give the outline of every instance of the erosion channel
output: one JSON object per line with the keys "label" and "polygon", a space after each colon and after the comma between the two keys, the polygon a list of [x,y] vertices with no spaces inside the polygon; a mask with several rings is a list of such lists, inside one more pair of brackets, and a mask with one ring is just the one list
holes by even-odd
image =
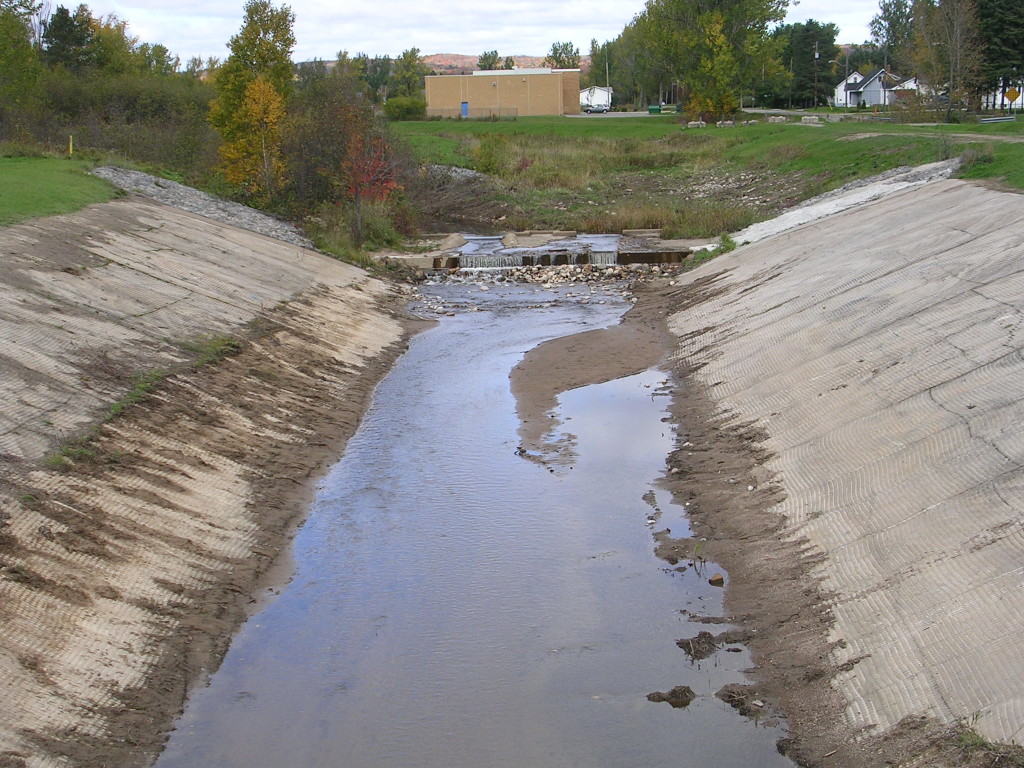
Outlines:
{"label": "erosion channel", "polygon": [[[501,284],[490,287],[445,284],[423,287],[424,302],[442,302],[450,309],[435,327],[421,333],[378,389],[373,405],[342,458],[321,481],[310,516],[295,540],[295,576],[242,628],[219,671],[195,693],[156,766],[384,768],[413,765],[423,768],[693,765],[707,767],[793,765],[775,750],[782,726],[742,716],[713,694],[729,683],[745,683],[747,649],[735,644],[703,660],[692,660],[675,642],[707,628],[694,618],[722,615],[722,591],[708,583],[717,566],[698,562],[670,565],[654,556],[654,531],[688,532],[685,511],[658,485],[675,438],[666,417],[670,394],[664,373],[655,370],[565,392],[549,415],[548,454],[524,451],[508,375],[526,351],[545,341],[615,324],[629,304],[612,289],[583,302],[562,288]],[[648,700],[648,694],[688,685],[697,697],[685,708]]]}

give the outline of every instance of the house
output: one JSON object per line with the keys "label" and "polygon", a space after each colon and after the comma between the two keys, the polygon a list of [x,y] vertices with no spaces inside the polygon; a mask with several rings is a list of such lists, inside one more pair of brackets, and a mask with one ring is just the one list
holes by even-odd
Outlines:
{"label": "house", "polygon": [[857,107],[862,105],[866,107],[883,106],[890,104],[892,100],[892,89],[903,80],[885,69],[878,69],[867,76],[856,82],[845,82],[845,94],[848,106]]}
{"label": "house", "polygon": [[847,86],[861,82],[864,78],[862,74],[855,70],[850,73],[839,83],[835,87],[834,93],[830,100],[832,107],[843,107],[856,106],[850,100]]}
{"label": "house", "polygon": [[580,69],[529,68],[525,69],[476,71],[468,75],[451,75],[429,76],[424,79],[428,116],[472,118],[580,114],[579,86]]}

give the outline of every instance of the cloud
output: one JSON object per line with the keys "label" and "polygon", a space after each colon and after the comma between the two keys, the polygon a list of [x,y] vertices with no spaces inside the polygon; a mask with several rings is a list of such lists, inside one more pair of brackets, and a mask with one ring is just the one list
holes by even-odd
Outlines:
{"label": "cloud", "polygon": [[[591,38],[601,42],[615,38],[644,6],[644,0],[567,0],[558,4],[545,0],[508,0],[500,5],[476,0],[393,0],[343,5],[331,0],[294,0],[290,4],[296,15],[296,60],[331,59],[341,50],[393,56],[416,46],[423,54],[442,53],[478,54],[486,50],[498,50],[501,55],[545,55],[553,42],[572,42],[585,54],[589,52]],[[94,15],[113,13],[129,23],[131,31],[146,42],[163,44],[183,59],[196,55],[226,57],[228,39],[240,29],[243,16],[243,0],[96,0],[89,4]],[[867,23],[877,10],[877,0],[849,0],[840,6],[829,0],[804,0],[791,7],[786,22],[803,21],[810,18],[840,26],[839,42],[862,42],[867,36]]]}

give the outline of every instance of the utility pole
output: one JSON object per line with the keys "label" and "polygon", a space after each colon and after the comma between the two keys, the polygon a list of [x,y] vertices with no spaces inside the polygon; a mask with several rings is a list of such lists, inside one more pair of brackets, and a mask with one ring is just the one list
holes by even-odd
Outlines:
{"label": "utility pole", "polygon": [[819,53],[819,45],[818,41],[815,41],[814,62],[814,102],[812,107],[816,109],[818,105],[818,63],[820,54]]}

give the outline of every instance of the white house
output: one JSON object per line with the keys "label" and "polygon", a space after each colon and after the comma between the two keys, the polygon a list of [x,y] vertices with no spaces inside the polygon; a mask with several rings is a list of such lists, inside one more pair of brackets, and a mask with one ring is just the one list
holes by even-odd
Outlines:
{"label": "white house", "polygon": [[856,84],[860,82],[864,79],[862,74],[855,70],[848,75],[843,81],[836,85],[834,94],[831,98],[831,105],[834,107],[842,107],[855,106],[855,103],[849,100],[847,86],[852,84]]}
{"label": "white house", "polygon": [[902,80],[883,69],[878,69],[858,82],[845,84],[849,107],[856,107],[862,104],[866,107],[881,106],[888,105],[891,101],[892,88]]}

